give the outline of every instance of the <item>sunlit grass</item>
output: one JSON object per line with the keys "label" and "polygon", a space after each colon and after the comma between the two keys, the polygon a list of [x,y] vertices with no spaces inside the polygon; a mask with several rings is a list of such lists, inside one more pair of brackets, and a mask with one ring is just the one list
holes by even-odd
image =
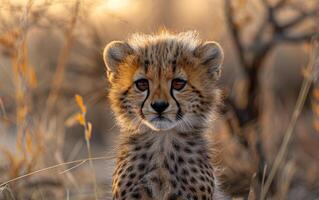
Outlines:
{"label": "sunlit grass", "polygon": [[84,103],[83,99],[80,95],[76,95],[75,98],[76,102],[80,109],[80,113],[79,113],[76,115],[75,116],[77,120],[84,128],[84,135],[86,143],[88,154],[91,171],[93,173],[91,173],[94,185],[94,190],[95,200],[99,199],[98,198],[98,189],[95,172],[95,169],[91,157],[92,159],[92,154],[90,142],[92,135],[92,124],[86,120],[86,117],[87,109]]}

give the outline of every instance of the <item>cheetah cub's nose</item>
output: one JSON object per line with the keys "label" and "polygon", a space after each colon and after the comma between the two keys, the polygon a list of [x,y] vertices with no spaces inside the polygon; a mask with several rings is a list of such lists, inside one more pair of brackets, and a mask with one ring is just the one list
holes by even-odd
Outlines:
{"label": "cheetah cub's nose", "polygon": [[169,105],[169,103],[162,101],[156,101],[153,103],[151,103],[151,107],[159,114],[160,114],[166,110],[166,109]]}

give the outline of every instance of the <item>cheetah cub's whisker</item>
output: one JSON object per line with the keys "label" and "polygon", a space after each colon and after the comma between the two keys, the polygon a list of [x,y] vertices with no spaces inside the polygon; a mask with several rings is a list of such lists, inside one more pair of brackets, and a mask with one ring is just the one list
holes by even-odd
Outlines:
{"label": "cheetah cub's whisker", "polygon": [[200,40],[196,32],[188,32],[177,34],[163,32],[159,34],[151,35],[135,34],[127,41],[113,41],[105,47],[103,55],[110,84],[109,96],[111,105],[121,130],[123,139],[119,147],[116,168],[113,177],[112,195],[115,200],[129,200],[133,199],[152,200],[196,200],[229,199],[220,191],[217,178],[215,174],[211,159],[211,152],[204,134],[211,125],[214,117],[214,111],[220,100],[220,93],[215,84],[220,75],[223,58],[222,48],[215,42],[204,42]]}

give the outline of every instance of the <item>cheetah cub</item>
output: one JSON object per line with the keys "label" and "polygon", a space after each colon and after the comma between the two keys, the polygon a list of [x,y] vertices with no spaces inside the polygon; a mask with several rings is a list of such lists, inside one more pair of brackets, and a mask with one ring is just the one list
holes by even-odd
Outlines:
{"label": "cheetah cub", "polygon": [[151,35],[135,34],[127,41],[113,41],[105,47],[103,55],[107,70],[110,85],[109,96],[111,105],[121,130],[122,139],[118,149],[116,168],[113,177],[112,189],[113,199],[118,200],[131,200],[135,199],[150,200],[204,200],[229,199],[220,192],[212,164],[210,148],[204,135],[205,131],[211,126],[214,115],[214,111],[219,102],[219,91],[214,84],[220,75],[223,58],[222,48],[215,42],[202,42],[196,32],[188,32],[177,34],[163,32],[159,34]]}

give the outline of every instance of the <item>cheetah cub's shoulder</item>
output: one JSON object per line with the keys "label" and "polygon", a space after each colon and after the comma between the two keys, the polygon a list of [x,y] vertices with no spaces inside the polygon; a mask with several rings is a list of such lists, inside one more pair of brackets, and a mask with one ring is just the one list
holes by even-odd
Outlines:
{"label": "cheetah cub's shoulder", "polygon": [[154,200],[198,200],[227,199],[223,195],[218,186],[211,160],[211,153],[203,134],[206,128],[211,124],[215,109],[219,102],[219,91],[214,84],[220,76],[223,53],[221,47],[215,42],[203,42],[196,32],[188,32],[177,34],[172,34],[164,32],[159,34],[151,35],[135,34],[127,41],[113,41],[105,47],[103,55],[110,84],[109,96],[111,105],[124,138],[119,148],[115,172],[113,178],[112,193],[115,200],[133,199]]}

